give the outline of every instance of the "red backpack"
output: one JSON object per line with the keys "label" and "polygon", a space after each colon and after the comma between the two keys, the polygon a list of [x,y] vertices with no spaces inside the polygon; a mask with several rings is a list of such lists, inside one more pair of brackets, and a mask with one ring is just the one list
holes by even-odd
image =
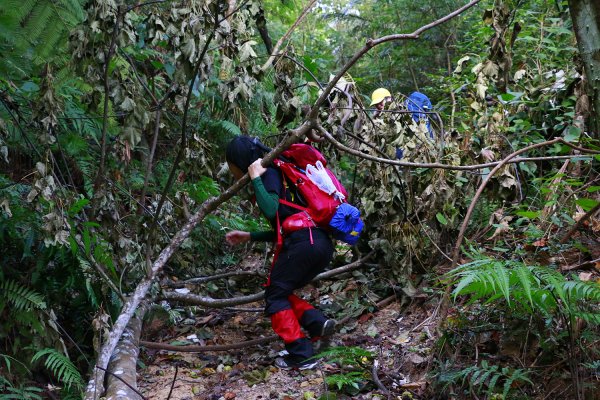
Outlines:
{"label": "red backpack", "polygon": [[[348,195],[346,190],[333,173],[326,168],[327,162],[321,153],[311,145],[305,144],[293,144],[272,163],[279,168],[289,184],[293,184],[306,204],[306,207],[280,199],[280,203],[302,211],[292,215],[285,220],[281,228],[285,234],[304,228],[319,227],[324,228],[332,233],[333,237],[352,245],[357,242],[364,225],[360,217],[360,210],[346,202]],[[316,178],[310,172],[318,169],[320,173],[329,176],[333,185],[329,194],[312,181]]]}

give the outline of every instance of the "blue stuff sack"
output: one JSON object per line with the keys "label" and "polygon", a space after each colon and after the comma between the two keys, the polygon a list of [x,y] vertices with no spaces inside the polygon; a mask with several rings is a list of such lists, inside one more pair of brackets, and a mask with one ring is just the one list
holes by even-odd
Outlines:
{"label": "blue stuff sack", "polygon": [[345,242],[353,246],[357,242],[364,227],[364,224],[360,217],[360,211],[355,207],[347,203],[342,203],[337,209],[329,224],[332,230],[334,238]]}

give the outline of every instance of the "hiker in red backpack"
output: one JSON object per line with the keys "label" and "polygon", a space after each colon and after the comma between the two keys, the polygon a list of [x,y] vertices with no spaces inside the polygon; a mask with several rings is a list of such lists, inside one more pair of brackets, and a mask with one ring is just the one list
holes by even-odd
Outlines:
{"label": "hiker in red backpack", "polygon": [[[282,369],[309,369],[316,366],[312,341],[333,334],[335,330],[335,320],[326,318],[322,312],[292,293],[309,283],[313,278],[324,270],[333,257],[334,247],[329,234],[325,229],[315,226],[284,232],[281,244],[276,251],[276,255],[265,290],[265,314],[270,317],[273,329],[284,341],[287,355],[275,359],[275,365]],[[266,232],[254,232],[232,231],[227,233],[225,239],[231,245],[236,245],[250,241],[277,241],[277,228],[283,226],[286,219],[303,211],[286,204],[282,204],[280,200],[302,206],[294,186],[287,184],[280,170],[274,166],[262,167],[261,162],[266,148],[256,140],[245,136],[238,136],[227,145],[226,157],[230,170],[236,179],[240,179],[247,172],[250,176],[259,209],[274,229]],[[301,328],[308,333],[307,337]]]}

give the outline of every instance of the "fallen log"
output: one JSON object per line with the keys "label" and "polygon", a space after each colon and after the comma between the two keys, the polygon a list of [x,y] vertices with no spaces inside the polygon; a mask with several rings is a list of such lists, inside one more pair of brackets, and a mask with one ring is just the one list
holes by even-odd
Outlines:
{"label": "fallen log", "polygon": [[143,304],[137,310],[135,315],[129,322],[114,351],[107,369],[109,374],[107,379],[106,400],[143,400],[144,398],[137,389],[136,376],[136,366],[139,353],[139,340],[142,327],[142,321],[147,309],[147,305]]}

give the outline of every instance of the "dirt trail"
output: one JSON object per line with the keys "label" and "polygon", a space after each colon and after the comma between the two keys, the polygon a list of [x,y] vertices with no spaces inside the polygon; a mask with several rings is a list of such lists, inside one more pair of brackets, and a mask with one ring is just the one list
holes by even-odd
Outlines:
{"label": "dirt trail", "polygon": [[[149,350],[141,351],[145,368],[138,368],[138,382],[141,392],[149,399],[168,399],[173,384],[170,400],[197,399],[287,399],[315,400],[329,391],[335,392],[337,399],[367,399],[386,398],[382,390],[373,383],[371,367],[372,361],[364,369],[369,378],[363,382],[370,382],[359,391],[327,387],[326,379],[340,372],[337,364],[324,360],[318,369],[310,371],[281,371],[273,366],[273,360],[283,348],[282,342],[278,341],[269,344],[215,353],[171,353],[163,351]],[[420,301],[404,307],[397,301],[373,313],[364,313],[345,324],[332,339],[332,346],[356,346],[372,352],[379,365],[377,375],[383,386],[396,396],[406,392],[418,396],[424,388],[424,375],[427,364],[427,357],[433,341],[427,324],[422,324],[428,317],[436,305]],[[231,312],[223,310],[213,310],[204,315],[199,315],[185,321],[190,324],[172,328],[164,338],[150,337],[144,339],[171,343],[175,340],[199,344],[223,344],[234,343],[273,335],[268,320],[259,312]],[[260,304],[249,306],[259,308]],[[358,386],[363,386],[362,380]]]}

